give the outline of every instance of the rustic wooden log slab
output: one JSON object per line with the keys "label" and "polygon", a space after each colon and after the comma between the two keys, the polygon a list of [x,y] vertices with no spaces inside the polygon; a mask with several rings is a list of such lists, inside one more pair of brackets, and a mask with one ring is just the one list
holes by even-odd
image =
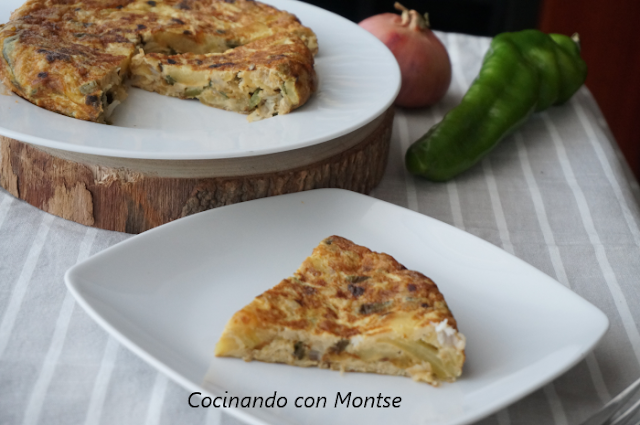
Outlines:
{"label": "rustic wooden log slab", "polygon": [[256,157],[210,160],[145,160],[88,155],[36,146],[0,136],[0,185],[15,196],[51,214],[89,226],[130,233],[139,233],[179,218],[213,208],[259,198],[320,188],[341,188],[367,194],[381,181],[387,162],[394,113],[391,107],[371,123],[349,134],[311,147],[275,154]]}

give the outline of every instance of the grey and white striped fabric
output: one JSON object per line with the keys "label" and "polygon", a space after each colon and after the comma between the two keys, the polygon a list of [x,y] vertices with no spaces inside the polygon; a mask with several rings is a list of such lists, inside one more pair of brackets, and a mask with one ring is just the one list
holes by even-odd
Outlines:
{"label": "grey and white striped fabric", "polygon": [[[611,328],[595,351],[569,372],[528,397],[480,422],[484,425],[533,424],[575,425],[640,376],[640,218],[638,185],[625,164],[590,93],[584,87],[568,104],[537,115],[475,168],[451,182],[437,185],[406,174],[402,158],[407,147],[457,104],[478,71],[489,39],[439,32],[449,51],[454,67],[454,76],[448,96],[438,105],[427,110],[397,111],[388,171],[373,196],[423,213],[463,229],[507,250],[550,275],[603,310],[611,320]],[[0,424],[241,424],[238,420],[216,410],[192,409],[187,406],[188,392],[167,379],[108,336],[75,303],[64,287],[63,274],[70,266],[131,236],[89,228],[48,215],[0,190]]]}

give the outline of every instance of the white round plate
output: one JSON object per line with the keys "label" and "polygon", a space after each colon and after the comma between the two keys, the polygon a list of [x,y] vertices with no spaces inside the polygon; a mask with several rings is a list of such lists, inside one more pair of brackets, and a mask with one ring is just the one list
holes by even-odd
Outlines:
{"label": "white round plate", "polygon": [[[246,116],[205,106],[197,102],[172,98],[134,88],[129,88],[129,97],[115,112],[113,125],[104,125],[77,120],[39,108],[15,95],[0,95],[0,135],[42,146],[80,153],[127,158],[154,159],[212,159],[256,156],[306,147],[339,137],[363,126],[378,116],[391,105],[399,90],[400,76],[398,65],[390,51],[373,36],[348,20],[325,10],[302,2],[287,0],[268,0],[264,2],[295,14],[303,24],[313,29],[318,37],[320,50],[316,58],[316,71],[320,80],[319,90],[303,107],[289,114],[251,123],[247,122]],[[11,12],[22,4],[25,0],[1,0],[0,5],[0,22],[7,22]]]}

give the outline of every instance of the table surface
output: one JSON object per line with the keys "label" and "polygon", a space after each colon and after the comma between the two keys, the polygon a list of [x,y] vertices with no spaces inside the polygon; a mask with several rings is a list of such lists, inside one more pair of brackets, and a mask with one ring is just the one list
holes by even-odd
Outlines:
{"label": "table surface", "polygon": [[[611,327],[593,353],[561,377],[513,405],[479,422],[483,424],[577,424],[640,376],[640,235],[639,188],[616,146],[599,109],[587,89],[583,87],[568,104],[537,114],[473,169],[446,184],[435,184],[408,175],[403,166],[403,156],[410,143],[423,134],[459,101],[478,71],[490,39],[472,36],[438,33],[450,53],[454,71],[451,88],[443,101],[429,110],[397,110],[388,167],[382,182],[371,196],[403,206],[453,225],[493,243],[548,274],[607,313]],[[0,424],[242,424],[238,420],[215,409],[190,409],[187,404],[188,391],[179,387],[111,338],[79,308],[63,283],[64,272],[74,264],[132,236],[90,228],[50,215],[16,199],[0,188]]]}

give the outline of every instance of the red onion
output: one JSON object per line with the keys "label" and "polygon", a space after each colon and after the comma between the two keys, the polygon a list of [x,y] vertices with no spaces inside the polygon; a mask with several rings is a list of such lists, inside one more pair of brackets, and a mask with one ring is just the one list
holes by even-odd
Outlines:
{"label": "red onion", "polygon": [[377,37],[391,50],[399,64],[402,77],[402,83],[400,92],[395,102],[396,105],[404,107],[421,107],[433,105],[443,97],[448,89],[451,79],[451,64],[445,47],[429,28],[427,13],[424,18],[414,10],[409,10],[398,3],[394,3],[397,10],[402,10],[402,15],[387,13],[376,15],[363,20],[359,25]]}

